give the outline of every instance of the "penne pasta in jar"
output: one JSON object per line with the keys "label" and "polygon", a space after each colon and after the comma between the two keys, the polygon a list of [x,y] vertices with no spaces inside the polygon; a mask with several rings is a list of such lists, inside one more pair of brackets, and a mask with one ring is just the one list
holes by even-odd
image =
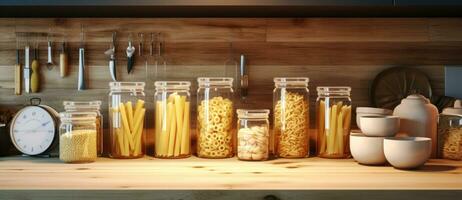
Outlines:
{"label": "penne pasta in jar", "polygon": [[350,158],[349,145],[349,141],[351,118],[351,103],[350,94],[351,88],[347,87],[317,87],[318,96],[316,106],[317,111],[316,115],[318,148],[318,153],[319,157],[328,158]]}
{"label": "penne pasta in jar", "polygon": [[154,83],[156,88],[155,97],[155,157],[162,158],[185,158],[191,156],[190,141],[190,93],[189,91],[191,83],[186,81],[159,81]]}
{"label": "penne pasta in jar", "polygon": [[111,91],[109,95],[109,110],[110,142],[110,149],[109,156],[112,158],[136,158],[143,157],[145,153],[145,129],[144,125],[146,112],[144,99],[145,95],[144,90],[145,83],[141,82],[111,82],[110,87]]}

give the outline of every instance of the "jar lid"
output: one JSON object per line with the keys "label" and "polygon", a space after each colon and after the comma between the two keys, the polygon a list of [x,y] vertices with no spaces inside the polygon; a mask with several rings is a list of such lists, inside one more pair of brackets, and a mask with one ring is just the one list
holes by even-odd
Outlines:
{"label": "jar lid", "polygon": [[0,127],[5,127],[7,125],[3,124],[0,124]]}
{"label": "jar lid", "polygon": [[95,121],[97,116],[98,115],[94,112],[61,112],[60,114],[59,112],[59,116],[61,120],[62,121]]}
{"label": "jar lid", "polygon": [[227,77],[199,77],[197,79],[199,86],[227,86],[232,87],[233,83],[233,78]]}
{"label": "jar lid", "polygon": [[318,87],[317,88],[317,92],[319,96],[320,94],[327,95],[331,95],[329,94],[338,95],[343,95],[341,94],[349,95],[351,91],[351,87],[345,86],[320,86]]}
{"label": "jar lid", "polygon": [[425,96],[418,94],[412,94],[406,97],[406,98],[401,101],[404,102],[411,102],[409,101],[415,102],[425,103],[424,104],[430,103],[429,98],[428,100]]}
{"label": "jar lid", "polygon": [[100,101],[63,101],[64,108],[66,111],[69,110],[77,110],[82,109],[89,110],[93,109],[95,110],[99,110],[101,106],[102,102]]}
{"label": "jar lid", "polygon": [[189,90],[191,85],[191,82],[187,81],[156,81],[154,84],[156,89],[163,89],[180,90]]}
{"label": "jar lid", "polygon": [[268,119],[268,118],[270,111],[267,109],[237,109],[238,118],[253,119]]}
{"label": "jar lid", "polygon": [[454,102],[454,106],[452,107],[450,107],[443,109],[442,114],[449,115],[453,115],[462,116],[462,101],[458,99]]}
{"label": "jar lid", "polygon": [[113,90],[144,90],[145,84],[144,82],[110,82],[109,85],[110,89]]}
{"label": "jar lid", "polygon": [[273,80],[275,84],[275,86],[283,87],[286,86],[290,87],[293,86],[297,86],[308,87],[309,79],[308,77],[275,77]]}

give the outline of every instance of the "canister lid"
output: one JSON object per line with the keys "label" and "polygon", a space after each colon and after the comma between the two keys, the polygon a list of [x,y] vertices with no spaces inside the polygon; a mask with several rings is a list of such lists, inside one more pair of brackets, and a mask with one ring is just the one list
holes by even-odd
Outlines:
{"label": "canister lid", "polygon": [[267,119],[270,112],[268,109],[237,109],[238,118],[242,119]]}
{"label": "canister lid", "polygon": [[109,85],[110,89],[113,90],[144,90],[145,84],[144,82],[110,82]]}
{"label": "canister lid", "polygon": [[462,101],[458,99],[454,102],[454,106],[452,107],[450,107],[443,109],[442,114],[449,115],[457,115],[462,116]]}
{"label": "canister lid", "polygon": [[351,87],[345,86],[319,86],[316,88],[317,90],[318,95],[344,95],[349,96],[351,91]]}
{"label": "canister lid", "polygon": [[426,104],[431,102],[424,96],[419,94],[412,94],[406,97],[406,98],[401,101],[404,102],[408,102],[412,101],[413,102],[418,102]]}
{"label": "canister lid", "polygon": [[273,80],[275,84],[276,87],[308,87],[309,79],[308,77],[275,77]]}
{"label": "canister lid", "polygon": [[65,122],[80,121],[95,121],[97,116],[98,115],[94,112],[61,112],[60,114],[59,112],[59,116],[61,120],[61,121]]}
{"label": "canister lid", "polygon": [[158,89],[162,89],[179,90],[189,90],[191,85],[191,82],[187,81],[156,81],[154,84],[155,88]]}
{"label": "canister lid", "polygon": [[214,86],[225,87],[232,87],[233,85],[233,78],[229,77],[198,77],[197,80],[199,87],[210,87]]}

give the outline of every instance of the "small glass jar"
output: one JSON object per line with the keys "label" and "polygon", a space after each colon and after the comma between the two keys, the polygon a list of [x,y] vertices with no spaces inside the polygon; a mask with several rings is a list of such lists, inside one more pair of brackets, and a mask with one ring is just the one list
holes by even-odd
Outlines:
{"label": "small glass jar", "polygon": [[454,107],[445,108],[439,116],[438,131],[438,145],[437,152],[438,158],[448,159],[455,160],[462,160],[462,109],[461,100],[456,100]]}
{"label": "small glass jar", "polygon": [[258,110],[252,110],[238,109],[237,112],[238,117],[237,134],[237,155],[238,159],[242,160],[255,161],[261,161],[269,159],[269,125],[268,116],[270,111],[266,109]]}
{"label": "small glass jar", "polygon": [[144,125],[146,109],[145,108],[145,94],[144,92],[145,82],[112,82],[108,85],[110,86],[109,101],[109,118],[110,140],[110,149],[109,156],[112,158],[136,158],[143,157],[145,153],[145,129]]}
{"label": "small glass jar", "polygon": [[97,137],[96,116],[95,112],[64,112],[60,114],[60,118],[61,122],[59,130],[60,135],[59,144],[59,157],[61,161],[68,163],[79,163],[92,162],[96,160],[97,154]]}
{"label": "small glass jar", "polygon": [[103,152],[103,116],[101,112],[101,106],[102,102],[100,101],[64,101],[63,104],[65,112],[94,112],[96,113],[96,117],[97,139],[97,152],[98,156],[102,156]]}
{"label": "small glass jar", "polygon": [[352,102],[350,97],[351,87],[317,87],[318,98],[316,104],[317,113],[316,114],[318,150],[318,156],[324,158],[350,158],[349,145],[349,140],[351,120],[351,108]]}
{"label": "small glass jar", "polygon": [[207,158],[226,158],[234,156],[234,150],[233,121],[233,78],[220,77],[218,78],[198,78],[197,106],[197,153],[198,157]]}
{"label": "small glass jar", "polygon": [[309,156],[309,92],[308,88],[309,78],[301,77],[295,77],[293,78],[274,78],[275,88],[273,92],[274,124],[273,130],[274,132],[273,137],[274,153],[276,157],[289,158],[301,158]]}
{"label": "small glass jar", "polygon": [[191,156],[190,145],[190,89],[191,83],[187,81],[159,81],[154,83],[156,88],[154,97],[155,101],[155,156],[159,158],[185,158]]}

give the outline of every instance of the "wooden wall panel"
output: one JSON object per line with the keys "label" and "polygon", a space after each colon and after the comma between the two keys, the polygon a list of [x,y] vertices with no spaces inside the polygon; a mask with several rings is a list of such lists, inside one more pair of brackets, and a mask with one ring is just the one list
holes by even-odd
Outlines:
{"label": "wooden wall panel", "polygon": [[[195,79],[200,76],[220,76],[224,74],[224,64],[230,54],[230,43],[232,43],[235,59],[241,53],[246,54],[250,76],[249,98],[239,103],[238,107],[255,108],[271,108],[272,102],[273,76],[310,76],[311,102],[316,100],[316,86],[325,85],[347,85],[352,87],[352,98],[355,106],[369,106],[369,87],[374,77],[382,70],[395,66],[406,66],[418,68],[429,74],[436,96],[444,93],[444,75],[443,64],[462,64],[462,18],[456,18],[351,18],[257,19],[247,18],[231,19],[184,19],[180,18],[162,19],[93,19],[0,19],[0,107],[5,108],[16,107],[27,103],[29,98],[35,96],[41,97],[44,103],[62,111],[62,100],[102,100],[106,109],[109,77],[108,58],[103,53],[109,47],[112,31],[118,31],[118,74],[121,81],[148,81],[147,95],[152,100],[154,59],[148,58],[147,70],[143,58],[138,57],[134,75],[126,75],[126,60],[124,51],[127,45],[128,33],[137,33],[161,32],[165,37],[165,51],[168,62],[168,70],[166,75],[169,79],[193,81],[193,90],[196,89]],[[49,72],[45,67],[46,57],[46,41],[40,43],[40,52],[42,79],[42,92],[37,94],[13,95],[13,65],[15,61],[15,31],[20,32],[28,31],[47,32],[52,25],[54,32],[65,33],[70,46],[70,59],[71,67],[69,76],[63,79],[59,77],[58,66]],[[86,37],[88,76],[90,89],[85,91],[76,91],[79,37],[80,24],[85,26]],[[55,63],[59,53],[55,52]]]}
{"label": "wooden wall panel", "polygon": [[429,40],[428,29],[428,19],[418,18],[414,19],[392,18],[361,18],[351,19],[347,18],[343,19],[334,18],[332,19],[292,19],[272,20],[268,22],[268,41],[277,42],[285,41],[296,42],[358,42],[381,41],[393,41],[420,42]]}

